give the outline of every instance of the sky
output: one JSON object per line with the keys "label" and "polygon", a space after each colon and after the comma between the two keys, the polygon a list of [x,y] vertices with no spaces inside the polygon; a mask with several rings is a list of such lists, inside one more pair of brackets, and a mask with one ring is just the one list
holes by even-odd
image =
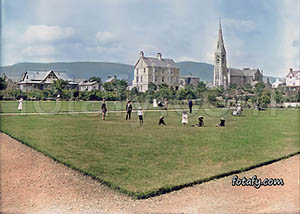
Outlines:
{"label": "sky", "polygon": [[112,62],[128,64],[134,64],[139,57],[139,53],[142,49],[146,56],[155,56],[159,51],[166,58],[170,58],[176,61],[192,61],[214,64],[214,52],[216,48],[219,23],[221,17],[225,46],[227,53],[228,67],[241,68],[247,67],[263,69],[265,75],[283,77],[288,73],[289,68],[299,69],[300,47],[300,23],[299,19],[300,7],[300,0],[167,0],[53,0],[1,0],[1,65],[10,65],[22,62],[64,62],[83,61]]}

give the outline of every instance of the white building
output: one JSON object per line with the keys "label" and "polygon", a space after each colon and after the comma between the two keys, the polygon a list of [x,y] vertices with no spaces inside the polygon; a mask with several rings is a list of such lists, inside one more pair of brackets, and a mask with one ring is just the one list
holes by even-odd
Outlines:
{"label": "white building", "polygon": [[158,53],[156,58],[152,57],[145,57],[142,51],[140,53],[140,57],[135,65],[134,72],[134,77],[132,87],[136,87],[140,92],[144,92],[148,90],[148,86],[151,82],[157,85],[161,84],[165,84],[177,90],[179,86],[179,82],[180,70],[176,65],[176,64],[172,59],[168,59],[162,58],[162,54]]}
{"label": "white building", "polygon": [[86,91],[101,90],[101,85],[96,81],[91,82],[87,81],[83,81],[79,83],[79,90],[82,91]]}
{"label": "white building", "polygon": [[300,87],[300,70],[296,71],[293,71],[293,70],[291,67],[289,72],[286,76],[286,86],[289,87]]}
{"label": "white building", "polygon": [[21,79],[18,83],[19,88],[23,91],[40,90],[46,89],[47,88],[57,80],[63,80],[68,82],[68,87],[71,88],[75,88],[77,87],[77,83],[76,83],[64,72],[55,71],[49,70],[51,71],[26,71],[26,72],[22,74]]}
{"label": "white building", "polygon": [[285,83],[280,81],[279,79],[275,79],[277,80],[272,84],[272,88],[277,88],[284,85]]}

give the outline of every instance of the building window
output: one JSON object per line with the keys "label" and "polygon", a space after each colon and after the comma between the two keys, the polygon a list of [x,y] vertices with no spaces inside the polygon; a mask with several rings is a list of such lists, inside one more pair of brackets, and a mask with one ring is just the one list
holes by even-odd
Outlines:
{"label": "building window", "polygon": [[146,68],[144,68],[144,73],[146,73]]}
{"label": "building window", "polygon": [[142,90],[142,84],[140,88],[142,92],[143,88]]}
{"label": "building window", "polygon": [[142,77],[141,75],[140,80],[142,82],[143,82]]}
{"label": "building window", "polygon": [[136,80],[137,84],[138,83],[138,79],[139,80],[137,75]]}
{"label": "building window", "polygon": [[157,82],[157,76],[155,76],[155,82]]}
{"label": "building window", "polygon": [[162,82],[164,82],[164,77],[162,77]]}

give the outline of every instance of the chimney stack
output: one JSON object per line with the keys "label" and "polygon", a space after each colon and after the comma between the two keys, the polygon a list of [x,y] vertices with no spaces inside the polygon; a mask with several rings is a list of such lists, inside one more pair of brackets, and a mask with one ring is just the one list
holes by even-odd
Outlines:
{"label": "chimney stack", "polygon": [[142,51],[140,51],[140,57],[144,57],[144,52]]}
{"label": "chimney stack", "polygon": [[162,60],[162,56],[161,53],[157,53],[157,58],[160,60]]}

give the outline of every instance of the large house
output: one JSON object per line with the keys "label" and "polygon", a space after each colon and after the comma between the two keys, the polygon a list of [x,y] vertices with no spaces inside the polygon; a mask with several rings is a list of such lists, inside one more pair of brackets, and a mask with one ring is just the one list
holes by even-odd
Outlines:
{"label": "large house", "polygon": [[245,68],[241,70],[242,69],[231,68],[227,68],[226,52],[222,33],[221,22],[219,24],[219,32],[218,37],[217,48],[215,52],[214,75],[214,81],[213,83],[215,87],[224,87],[225,89],[229,86],[233,84],[234,84],[241,87],[245,86],[247,84],[254,85],[258,82],[263,81],[263,72],[259,69],[253,69]]}
{"label": "large house", "polygon": [[184,88],[189,85],[190,86],[194,87],[192,88],[197,88],[200,81],[200,77],[192,76],[192,74],[185,76],[181,76],[180,79],[180,87],[183,88]]}
{"label": "large house", "polygon": [[83,81],[78,84],[79,86],[79,90],[82,91],[89,91],[98,90],[102,90],[102,88],[100,84],[96,81]]}
{"label": "large house", "polygon": [[162,58],[162,54],[158,53],[156,58],[154,57],[145,57],[142,51],[140,53],[140,57],[135,65],[134,70],[134,76],[133,83],[132,87],[136,87],[140,92],[144,92],[148,90],[149,83],[153,83],[157,85],[164,84],[169,85],[167,86],[172,87],[177,90],[179,86],[180,70],[176,65],[176,63],[171,59]]}
{"label": "large house", "polygon": [[287,74],[285,79],[286,81],[286,86],[289,87],[300,87],[300,70],[296,71],[294,71],[291,67],[290,70],[288,74]]}
{"label": "large house", "polygon": [[19,88],[23,91],[28,91],[35,90],[37,89],[42,90],[47,88],[57,80],[63,80],[68,82],[69,89],[70,88],[75,88],[77,87],[77,83],[76,83],[64,72],[55,71],[49,70],[51,71],[26,71],[26,72],[22,74],[21,79],[18,83]]}

